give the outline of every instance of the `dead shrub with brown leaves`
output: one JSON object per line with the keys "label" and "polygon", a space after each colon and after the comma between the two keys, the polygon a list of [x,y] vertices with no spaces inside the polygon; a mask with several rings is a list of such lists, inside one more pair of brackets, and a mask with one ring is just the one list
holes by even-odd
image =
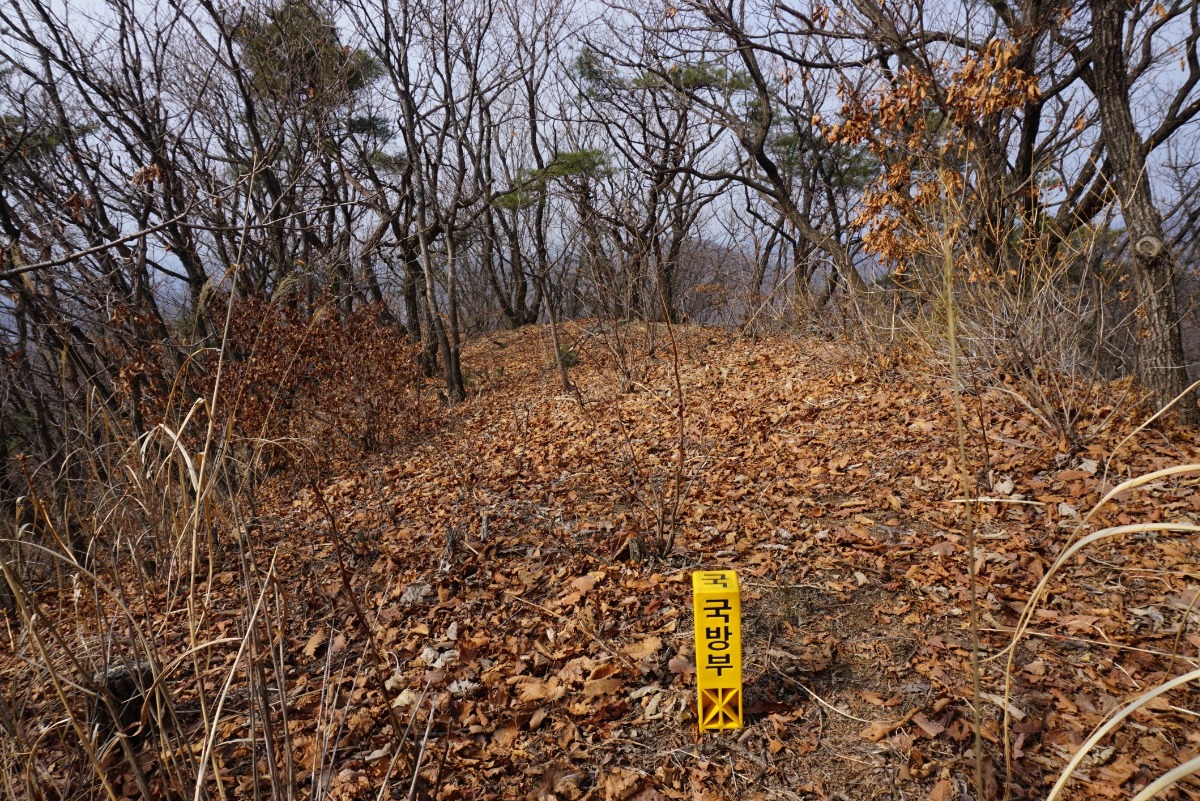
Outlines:
{"label": "dead shrub with brown leaves", "polygon": [[[234,300],[223,366],[220,414],[228,417],[232,435],[249,445],[252,453],[270,442],[260,467],[269,468],[290,462],[300,449],[278,445],[294,442],[324,467],[332,452],[369,453],[396,447],[416,432],[422,421],[416,350],[404,330],[379,307],[364,307],[343,315],[332,302],[320,305],[314,313],[283,302],[250,298]],[[212,388],[217,353],[210,356],[200,394]]]}

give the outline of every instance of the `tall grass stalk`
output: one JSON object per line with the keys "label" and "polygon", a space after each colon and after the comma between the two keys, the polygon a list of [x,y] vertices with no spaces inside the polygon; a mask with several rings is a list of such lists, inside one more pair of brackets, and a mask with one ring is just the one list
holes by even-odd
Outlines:
{"label": "tall grass stalk", "polygon": [[[1017,646],[1030,626],[1034,612],[1047,594],[1050,582],[1074,556],[1089,545],[1103,540],[1135,533],[1200,533],[1200,524],[1158,522],[1113,526],[1083,536],[1083,529],[1100,510],[1120,494],[1165,478],[1200,473],[1200,464],[1185,464],[1159,470],[1129,479],[1106,493],[1076,525],[1067,544],[1036,586],[1019,617],[1007,647],[990,659],[1007,655],[1004,691],[1003,736],[1006,776],[1011,781],[1012,769],[1012,750],[1010,741],[1012,680],[1014,674]],[[1074,770],[1101,739],[1129,715],[1162,693],[1200,677],[1200,671],[1193,671],[1149,690],[1134,700],[1099,728],[1083,745],[1064,769],[1046,801],[1053,801],[1062,791]],[[1200,764],[1194,760],[1166,774],[1146,789],[1157,786],[1157,792],[1200,768]],[[1150,798],[1144,791],[1137,798]],[[1168,777],[1172,778],[1165,784],[1159,784]]]}
{"label": "tall grass stalk", "polygon": [[[319,687],[299,689],[289,678],[297,626],[307,622],[289,615],[290,594],[278,577],[283,553],[249,518],[253,508],[253,465],[261,449],[284,446],[263,436],[241,437],[231,422],[236,399],[227,398],[228,345],[235,298],[227,296],[220,344],[186,356],[158,412],[161,420],[144,431],[99,403],[85,403],[74,438],[87,446],[71,449],[54,477],[35,466],[26,474],[32,520],[0,521],[0,547],[18,558],[0,560],[0,577],[16,600],[0,682],[0,753],[0,795],[16,798],[158,798],[224,799],[234,778],[253,781],[255,797],[297,799],[307,766],[299,765],[295,723],[327,725],[351,660],[337,667],[329,656]],[[332,774],[340,737],[313,738],[310,794],[321,798],[324,776]],[[295,721],[290,712],[304,691],[322,694],[318,720]],[[210,389],[193,401],[183,391],[203,361],[214,363]],[[397,757],[404,753],[409,732],[392,711],[392,736]],[[216,587],[219,577],[241,603],[231,607],[217,602],[230,596]],[[349,693],[338,712],[344,720],[357,700]],[[112,679],[120,674],[135,686],[118,692]],[[55,528],[53,509],[71,525]],[[243,446],[250,453],[241,464],[232,461]],[[241,239],[248,241],[251,221],[246,219]]]}
{"label": "tall grass stalk", "polygon": [[974,763],[974,782],[978,799],[984,799],[984,766],[982,728],[982,696],[980,670],[980,650],[978,596],[978,585],[976,571],[976,543],[970,471],[968,462],[966,429],[959,370],[959,356],[957,334],[957,316],[954,292],[955,276],[952,240],[948,237],[944,240],[942,254],[944,293],[946,312],[946,334],[949,346],[952,390],[965,517],[968,572],[970,657],[972,689],[974,736],[973,741]]}

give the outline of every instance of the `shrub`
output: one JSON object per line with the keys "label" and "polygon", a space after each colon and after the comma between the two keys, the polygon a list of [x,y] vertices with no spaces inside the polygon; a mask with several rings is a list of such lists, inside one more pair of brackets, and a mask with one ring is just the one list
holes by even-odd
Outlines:
{"label": "shrub", "polygon": [[564,368],[569,369],[575,367],[579,362],[579,356],[578,352],[574,346],[565,346],[560,346],[558,353],[559,362]]}
{"label": "shrub", "polygon": [[[222,387],[218,397],[217,414],[231,422],[231,434],[249,443],[301,442],[325,459],[339,448],[361,453],[383,450],[396,446],[414,433],[419,423],[417,354],[405,331],[375,307],[365,307],[343,316],[331,302],[310,315],[297,307],[258,298],[234,300],[221,375]],[[202,393],[207,396],[215,379],[218,353],[207,358]]]}

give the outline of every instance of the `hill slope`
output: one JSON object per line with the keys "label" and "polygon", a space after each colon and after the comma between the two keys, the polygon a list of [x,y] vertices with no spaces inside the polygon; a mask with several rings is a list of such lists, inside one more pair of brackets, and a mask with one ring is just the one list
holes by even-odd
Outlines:
{"label": "hill slope", "polygon": [[[641,332],[570,327],[577,392],[561,390],[543,331],[534,329],[482,338],[467,351],[474,394],[410,452],[373,459],[314,489],[296,476],[276,475],[264,490],[257,522],[197,586],[204,635],[186,637],[163,616],[155,627],[163,653],[182,657],[200,640],[213,641],[167,680],[176,682],[176,733],[230,798],[287,791],[332,798],[541,798],[545,799],[973,797],[965,509],[951,397],[924,357],[889,353],[864,358],[835,343],[778,337],[752,341],[698,328],[656,332],[652,357]],[[1071,754],[1113,705],[1200,663],[1200,537],[1150,533],[1109,540],[1082,552],[1052,585],[1015,659],[1013,791],[1016,797],[1041,797]],[[1085,444],[1069,450],[1009,393],[967,396],[970,457],[977,539],[989,782],[1004,783],[1000,720],[1007,634],[1037,582],[1104,490],[1147,470],[1200,461],[1200,441],[1188,431],[1144,432],[1106,461],[1133,422],[1096,408]],[[697,736],[691,642],[690,571],[716,567],[738,570],[743,586],[747,729]],[[1071,797],[1119,798],[1200,751],[1194,695],[1180,694],[1124,727],[1101,757],[1086,762]],[[1153,482],[1105,506],[1086,526],[1200,518],[1196,481],[1185,476]],[[40,683],[19,711],[29,738],[49,724],[55,699],[42,672],[10,662],[7,680]],[[245,684],[252,664],[269,698],[231,692],[206,742],[198,686],[211,703],[223,685]],[[144,758],[144,781],[156,795],[172,789],[160,759]],[[166,585],[145,614],[167,616],[187,603]],[[243,637],[255,599],[274,610],[260,635]],[[51,774],[79,757],[45,746],[39,756]],[[26,635],[12,631],[13,652],[38,658]],[[113,767],[113,786],[135,795],[136,782]],[[273,754],[262,741],[262,718],[272,720]],[[673,536],[673,549],[660,559],[646,553]]]}

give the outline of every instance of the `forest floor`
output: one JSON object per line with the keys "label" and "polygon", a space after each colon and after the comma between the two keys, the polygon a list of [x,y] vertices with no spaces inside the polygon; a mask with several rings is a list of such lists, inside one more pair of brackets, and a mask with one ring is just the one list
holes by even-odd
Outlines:
{"label": "forest floor", "polygon": [[[652,358],[640,331],[602,332],[571,324],[576,393],[561,388],[544,328],[492,334],[466,348],[471,395],[407,452],[345,465],[316,492],[290,474],[275,475],[261,492],[254,560],[292,593],[281,651],[286,654],[292,756],[309,794],[315,781],[333,799],[424,798],[643,801],[659,798],[974,799],[966,509],[950,383],[931,357],[908,350],[870,352],[834,342],[778,336],[751,339],[692,326],[658,331]],[[1010,731],[1003,732],[1004,682],[1011,631],[1035,586],[1072,537],[1116,524],[1200,521],[1196,476],[1165,477],[1121,494],[1080,525],[1104,491],[1149,471],[1200,461],[1200,436],[1167,426],[1146,429],[1116,448],[1143,418],[1123,409],[1121,383],[1093,396],[1108,402],[1080,411],[1081,442],[1067,443],[1005,386],[965,393],[967,443],[976,534],[986,781],[991,798],[1003,797],[1007,774],[1014,798],[1043,798],[1072,753],[1111,710],[1156,684],[1200,666],[1200,535],[1145,532],[1105,539],[1080,551],[1053,579],[1014,657]],[[690,574],[697,569],[736,569],[742,588],[746,726],[738,732],[697,733]],[[1123,798],[1200,751],[1200,692],[1166,695],[1122,725],[1077,771],[1068,798]],[[229,796],[253,798],[254,753],[238,736],[238,699],[233,698],[218,750]],[[238,606],[240,567],[234,558],[204,585],[213,610]],[[372,649],[346,596],[346,578],[372,624]],[[396,759],[393,717],[411,726],[409,751]],[[643,546],[674,530],[673,550],[649,559]],[[1200,782],[1177,787],[1175,797],[1200,799]],[[411,761],[420,749],[420,781],[411,785]],[[229,663],[213,653],[213,683]]]}

